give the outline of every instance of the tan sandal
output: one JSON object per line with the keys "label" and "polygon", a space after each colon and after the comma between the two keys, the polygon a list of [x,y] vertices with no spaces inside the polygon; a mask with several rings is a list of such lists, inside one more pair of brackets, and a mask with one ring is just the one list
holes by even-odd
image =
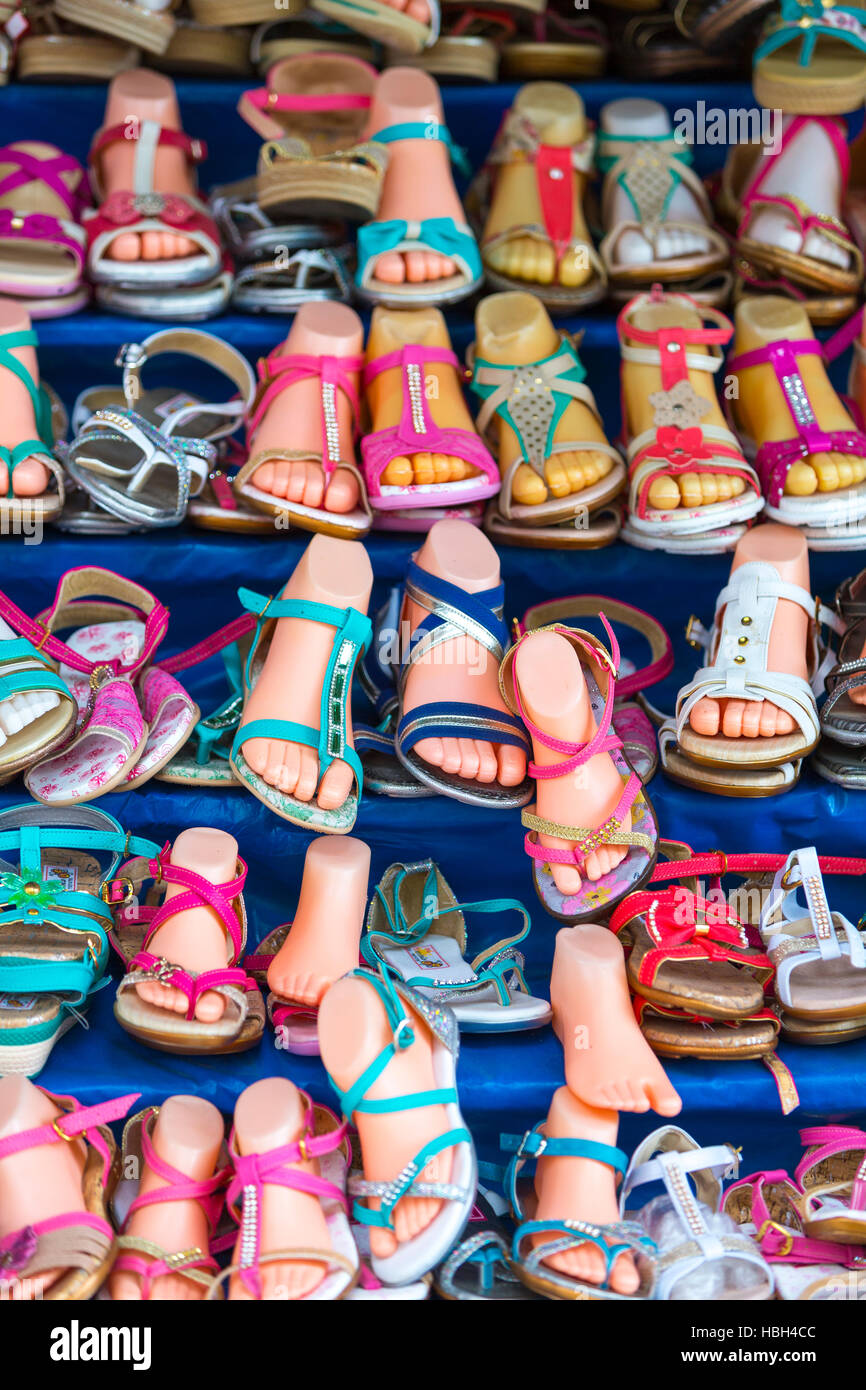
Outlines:
{"label": "tan sandal", "polygon": [[162,54],[168,49],[175,31],[175,20],[172,13],[178,0],[152,0],[139,3],[134,0],[55,0],[54,7],[57,15],[86,29],[100,31],[153,53]]}

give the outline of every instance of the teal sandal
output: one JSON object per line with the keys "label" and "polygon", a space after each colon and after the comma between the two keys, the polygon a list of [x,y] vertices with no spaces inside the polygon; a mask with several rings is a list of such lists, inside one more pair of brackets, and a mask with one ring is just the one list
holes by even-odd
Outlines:
{"label": "teal sandal", "polygon": [[[32,404],[38,437],[23,441],[12,449],[0,445],[0,461],[6,466],[8,478],[6,496],[0,496],[0,520],[3,534],[19,534],[15,523],[38,518],[42,522],[54,521],[63,509],[65,494],[63,469],[53,452],[55,438],[62,438],[66,428],[66,415],[60,400],[43,385],[36,382],[28,370],[13,354],[12,348],[37,348],[38,340],[35,330],[0,334],[0,366],[13,374],[27,390]],[[35,458],[45,466],[56,484],[56,489],[35,497],[16,496],[13,489],[13,473],[18,466],[29,458]]]}
{"label": "teal sandal", "polygon": [[861,5],[834,4],[831,0],[781,0],[778,13],[767,22],[753,57],[753,88],[758,103],[765,108],[799,114],[824,116],[852,112],[862,106],[866,93],[866,12]]}
{"label": "teal sandal", "polygon": [[243,674],[241,653],[236,643],[224,649],[223,656],[229,695],[212,713],[201,718],[195,726],[187,743],[156,776],[156,780],[193,787],[214,787],[226,790],[240,786],[232,772],[229,761],[233,739],[240,723],[243,707]]}
{"label": "teal sandal", "polygon": [[[348,711],[354,667],[371,641],[371,619],[351,607],[342,609],[312,601],[264,597],[243,587],[237,592],[243,608],[257,616],[257,625],[244,673],[245,695],[249,695],[264,659],[264,649],[269,642],[274,621],[289,617],[318,623],[335,628],[332,649],[322,686],[319,729],[282,719],[256,719],[242,725],[234,736],[229,763],[237,779],[276,814],[292,823],[320,833],[348,834],[354,827],[363,787],[363,771],[360,759],[348,739]],[[268,784],[247,764],[242,753],[243,745],[252,738],[274,739],[305,745],[317,751],[320,779],[335,760],[346,761],[354,774],[356,789],[337,810],[322,810],[315,801],[305,802]]]}
{"label": "teal sandal", "polygon": [[125,833],[114,817],[92,807],[53,810],[34,802],[0,811],[0,1075],[15,1073],[33,1076],[42,1069],[59,1037],[81,1018],[92,994],[105,984],[110,951],[109,934],[113,924],[109,886],[124,854],[157,855],[160,847],[148,840]]}
{"label": "teal sandal", "polygon": [[[512,1267],[526,1286],[550,1298],[561,1300],[643,1300],[651,1296],[654,1281],[656,1245],[636,1222],[627,1219],[603,1226],[577,1220],[539,1220],[525,1217],[516,1183],[523,1164],[541,1156],[589,1159],[612,1168],[620,1177],[625,1174],[628,1160],[624,1152],[610,1145],[578,1138],[550,1138],[541,1133],[541,1123],[521,1137],[501,1136],[500,1147],[513,1155],[506,1171],[506,1192],[518,1225],[513,1238],[511,1255]],[[557,1270],[548,1263],[549,1259],[588,1243],[599,1249],[606,1262],[605,1280],[601,1285],[587,1283]],[[642,1281],[634,1295],[620,1295],[609,1288],[609,1278],[616,1258],[627,1253],[634,1255]],[[552,1238],[540,1244],[530,1244],[530,1238],[546,1232]]]}
{"label": "teal sandal", "polygon": [[440,24],[439,0],[428,0],[431,18],[427,25],[393,6],[378,0],[312,0],[312,8],[328,18],[345,26],[400,53],[415,54],[432,45],[438,39]]}
{"label": "teal sandal", "polygon": [[[393,1213],[398,1201],[408,1196],[441,1200],[439,1212],[419,1234],[399,1244],[393,1254],[384,1258],[371,1254],[372,1273],[385,1284],[400,1285],[415,1282],[441,1262],[457,1240],[472,1210],[477,1184],[477,1165],[473,1141],[460,1112],[456,1084],[456,1063],[459,1050],[458,1024],[450,1010],[430,1001],[387,974],[384,967],[381,974],[360,967],[349,977],[364,980],[379,995],[393,1038],[345,1092],[331,1079],[345,1119],[351,1123],[355,1114],[384,1115],[440,1105],[446,1107],[448,1130],[427,1143],[390,1181],[371,1181],[356,1174],[349,1179],[348,1192],[355,1198],[353,1219],[366,1227],[393,1230]],[[392,1059],[415,1043],[415,1029],[420,1025],[430,1028],[436,1089],[378,1099],[366,1099],[371,1086],[385,1073]],[[448,1182],[424,1182],[423,1169],[430,1159],[449,1148],[454,1154]],[[369,1198],[379,1200],[380,1205],[374,1209],[365,1204]]]}

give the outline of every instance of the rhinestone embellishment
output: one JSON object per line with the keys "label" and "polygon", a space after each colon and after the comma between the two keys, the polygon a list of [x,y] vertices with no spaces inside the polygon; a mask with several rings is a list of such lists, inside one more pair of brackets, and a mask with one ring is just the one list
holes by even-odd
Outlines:
{"label": "rhinestone embellishment", "polygon": [[793,417],[799,425],[814,424],[816,420],[803,383],[799,374],[794,373],[782,376],[782,383]]}
{"label": "rhinestone embellishment", "polygon": [[334,383],[325,381],[322,385],[322,401],[326,455],[328,462],[335,462],[339,460],[340,456],[339,435],[336,402],[336,388]]}
{"label": "rhinestone embellishment", "polygon": [[509,410],[527,454],[526,460],[543,478],[549,430],[554,416],[555,404],[553,393],[536,366],[529,365],[513,369],[508,392]]}
{"label": "rhinestone embellishment", "polygon": [[416,434],[426,434],[427,430],[424,413],[423,402],[423,389],[420,364],[415,363],[408,363],[405,367],[413,428]]}
{"label": "rhinestone embellishment", "polygon": [[247,1268],[255,1263],[258,1240],[258,1193],[254,1184],[244,1186],[243,1195],[240,1248],[240,1268]]}

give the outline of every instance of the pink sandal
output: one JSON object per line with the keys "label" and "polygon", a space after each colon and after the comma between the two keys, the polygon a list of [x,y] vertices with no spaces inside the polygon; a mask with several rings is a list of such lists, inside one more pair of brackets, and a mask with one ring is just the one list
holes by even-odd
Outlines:
{"label": "pink sandal", "polygon": [[[498,466],[480,436],[472,430],[437,426],[432,417],[424,388],[426,366],[431,363],[445,363],[462,375],[461,364],[452,349],[438,346],[408,344],[365,364],[364,387],[386,370],[397,369],[403,373],[403,407],[399,423],[365,435],[361,446],[371,507],[376,510],[412,510],[475,503],[496,495],[501,485]],[[382,484],[382,474],[395,458],[422,452],[455,456],[479,471],[476,475],[462,480],[438,484],[401,486]]]}
{"label": "pink sandal", "polygon": [[866,1131],[855,1127],[829,1124],[809,1127],[800,1131],[800,1140],[808,1149],[795,1172],[795,1179],[805,1194],[802,1201],[803,1229],[807,1236],[837,1244],[866,1245]]}
{"label": "pink sandal", "polygon": [[[359,413],[359,399],[354,377],[362,370],[362,358],[355,356],[334,357],[292,353],[283,354],[277,349],[258,363],[259,386],[247,420],[247,438],[252,449],[257,431],[274,400],[297,382],[313,377],[320,381],[323,452],[286,448],[262,450],[252,453],[233,479],[233,491],[259,511],[287,521],[303,529],[347,539],[360,539],[369,532],[372,520],[365,482],[356,465],[342,458],[336,405],[337,391],[342,392],[350,403],[356,432]],[[268,493],[254,485],[254,477],[260,467],[270,461],[305,460],[318,463],[324,472],[326,488],[336,469],[347,469],[356,479],[360,489],[359,505],[350,513],[341,513],[313,507]]]}
{"label": "pink sandal", "polygon": [[[317,1028],[318,1008],[293,1001],[269,989],[266,999],[266,1009],[269,1020],[275,1031],[277,1048],[296,1055],[320,1056]],[[275,956],[284,943],[292,924],[286,923],[274,929],[259,943],[255,953],[244,957],[243,967],[257,982],[262,989],[267,988],[267,972]]]}
{"label": "pink sandal", "polygon": [[87,1151],[82,1176],[82,1211],[66,1213],[29,1224],[0,1239],[0,1268],[4,1281],[26,1281],[48,1270],[66,1269],[40,1296],[49,1301],[82,1301],[91,1298],[102,1284],[112,1264],[115,1248],[114,1232],[108,1218],[106,1202],[116,1177],[116,1146],[108,1124],[124,1117],[138,1096],[134,1094],[89,1107],[81,1107],[75,1099],[44,1092],[64,1113],[49,1123],[0,1138],[0,1159],[50,1144],[83,1141]]}
{"label": "pink sandal", "polygon": [[[344,1299],[359,1277],[359,1259],[348,1220],[349,1203],[344,1191],[352,1155],[346,1138],[347,1128],[329,1108],[314,1103],[304,1091],[299,1092],[306,1106],[304,1132],[299,1140],[261,1154],[240,1155],[236,1147],[234,1130],[229,1138],[229,1156],[234,1172],[226,1197],[228,1212],[240,1227],[241,1248],[239,1262],[231,1264],[215,1277],[205,1298],[219,1297],[224,1281],[236,1273],[253,1299],[263,1299],[261,1265],[286,1262],[322,1263],[327,1269],[321,1283],[302,1297],[308,1301]],[[279,1186],[316,1196],[322,1206],[332,1244],[331,1250],[291,1249],[261,1252],[263,1192],[266,1186]],[[321,1159],[320,1174],[307,1172],[296,1165],[315,1159]]]}
{"label": "pink sandal", "polygon": [[[108,902],[117,907],[111,940],[128,969],[119,985],[114,1006],[115,1017],[126,1032],[154,1048],[183,1055],[220,1054],[244,1051],[256,1045],[264,1032],[265,1014],[259,988],[240,963],[246,947],[247,922],[242,892],[247,872],[246,862],[238,858],[237,877],[227,885],[213,884],[192,871],[170,863],[168,844],[156,860],[134,859],[123,865],[110,887]],[[226,967],[196,974],[148,951],[149,943],[160,926],[169,918],[189,908],[208,906],[219,915],[231,947]],[[134,986],[154,981],[175,987],[189,1000],[186,1017],[144,1001]],[[140,906],[137,896],[140,885],[149,877],[155,884],[181,884],[187,891],[158,906]],[[224,996],[227,1003],[222,1017],[213,1022],[199,1022],[194,1016],[199,995],[212,990]]]}
{"label": "pink sandal", "polygon": [[[0,149],[0,166],[8,170],[0,179],[0,199],[15,195],[12,205],[0,208],[0,293],[19,301],[34,320],[77,312],[87,304],[91,292],[84,282],[86,236],[79,222],[90,201],[87,175],[79,162],[52,145],[44,144],[42,155],[29,152],[14,143]],[[45,213],[46,195],[51,198],[56,212]],[[69,173],[73,176],[71,184],[62,176]]]}

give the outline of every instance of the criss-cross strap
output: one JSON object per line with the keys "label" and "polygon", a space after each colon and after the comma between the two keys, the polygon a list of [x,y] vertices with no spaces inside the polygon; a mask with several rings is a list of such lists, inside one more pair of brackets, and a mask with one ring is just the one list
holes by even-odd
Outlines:
{"label": "criss-cross strap", "polygon": [[350,607],[343,609],[307,600],[279,599],[260,595],[242,587],[238,592],[242,607],[258,616],[257,637],[251,645],[246,667],[246,686],[251,689],[252,664],[265,622],[287,617],[320,623],[335,629],[331,652],[324,675],[320,707],[320,726],[316,728],[289,720],[273,718],[251,720],[239,728],[232,745],[231,759],[235,758],[250,738],[266,738],[301,744],[311,748],[317,753],[320,777],[337,760],[346,761],[355,776],[359,795],[363,787],[363,769],[359,758],[349,741],[347,713],[355,664],[370,644],[372,630],[369,617]]}
{"label": "criss-cross strap", "polygon": [[[54,154],[43,155],[4,145],[0,151],[0,164],[7,167],[8,172],[0,178],[0,198],[5,198],[32,183],[45,185],[65,206],[69,220],[74,222],[86,204],[87,176],[81,164],[72,156],[56,150]],[[65,173],[78,174],[79,178],[72,186],[61,176]]]}
{"label": "criss-cross strap", "polygon": [[821,38],[841,41],[866,54],[866,27],[862,8],[856,5],[828,4],[821,0],[816,5],[815,0],[780,0],[780,12],[767,21],[752,61],[757,64],[784,46],[800,40],[799,65],[805,68],[810,64],[816,45]]}
{"label": "criss-cross strap", "polygon": [[515,639],[527,632],[557,624],[568,624],[568,620],[577,617],[595,617],[603,611],[608,619],[639,633],[650,646],[651,659],[649,663],[617,678],[616,701],[620,703],[665,678],[673,670],[674,662],[673,644],[667,632],[653,616],[628,603],[597,594],[581,594],[543,601],[530,607],[515,626]]}
{"label": "criss-cross strap", "polygon": [[282,355],[278,350],[258,362],[259,386],[247,420],[248,437],[252,441],[273,401],[283,392],[302,380],[317,379],[320,385],[322,455],[321,460],[326,477],[330,477],[337,467],[346,466],[342,457],[337,406],[337,392],[342,392],[351,407],[353,431],[357,431],[360,409],[356,377],[363,367],[363,359],[358,355],[338,356],[290,353]]}
{"label": "criss-cross strap", "polygon": [[[761,933],[776,971],[776,991],[781,1004],[792,1008],[791,975],[807,963],[838,961],[847,956],[852,968],[866,970],[866,951],[861,934],[844,914],[830,911],[818,856],[814,847],[803,847],[791,852],[783,866],[776,871],[772,888],[764,903],[760,920]],[[799,900],[800,890],[805,900],[803,905]]]}
{"label": "criss-cross strap", "polygon": [[[111,408],[95,411],[66,452],[66,466],[71,474],[96,502],[121,519],[157,527],[176,525],[184,518],[190,496],[200,491],[217,457],[215,445],[207,441],[165,434],[143,416],[130,409]],[[173,504],[165,502],[158,492],[148,497],[147,486],[156,470],[167,468],[176,474],[176,498]],[[131,460],[123,465],[112,462],[106,445],[127,445],[132,454]]]}
{"label": "criss-cross strap", "polygon": [[[38,440],[27,441],[27,445],[19,445],[18,449],[35,445],[34,452],[50,453],[53,436],[50,399],[44,388],[35,381],[28,368],[14,354],[14,349],[36,349],[38,345],[38,335],[33,329],[0,334],[0,368],[11,372],[24,387],[29,395],[34,415]],[[3,450],[7,455],[10,450]]]}
{"label": "criss-cross strap", "polygon": [[795,437],[774,441],[766,441],[758,448],[755,463],[768,504],[779,506],[787,477],[793,464],[810,456],[825,452],[836,452],[866,458],[866,436],[853,425],[843,430],[826,431],[819,424],[798,364],[798,359],[804,356],[822,356],[822,345],[815,338],[802,340],[780,340],[746,352],[736,354],[728,362],[728,371],[737,374],[754,366],[771,365],[781,389],[795,429]]}
{"label": "criss-cross strap", "polygon": [[[10,204],[0,209],[0,238],[13,243],[35,243],[58,250],[70,258],[69,277],[41,277],[32,292],[46,298],[68,294],[78,287],[84,270],[86,236],[77,222],[88,203],[89,192],[86,173],[76,159],[58,150],[43,156],[5,145],[0,151],[0,162],[8,171],[0,180],[0,196]],[[60,204],[59,216],[33,205],[37,192],[43,200],[46,189]],[[22,292],[22,280],[9,278],[8,284],[0,272],[0,289],[13,294]],[[67,173],[77,174],[78,178],[69,183],[62,176]]]}
{"label": "criss-cross strap", "polygon": [[764,1170],[731,1184],[726,1191],[723,1209],[741,1224],[753,1227],[753,1237],[765,1259],[774,1264],[811,1265],[828,1263],[845,1267],[854,1267],[863,1263],[862,1248],[805,1236],[802,1229],[803,1217],[800,1208],[804,1195],[802,1189],[782,1170]]}
{"label": "criss-cross strap", "polygon": [[234,432],[240,421],[251,407],[255,392],[255,377],[247,360],[228,343],[204,331],[185,327],[160,330],[148,336],[143,342],[123,344],[116,357],[114,364],[122,369],[122,388],[127,407],[134,411],[144,392],[141,376],[145,364],[163,355],[172,354],[188,357],[214,368],[231,381],[236,393],[232,399],[218,404],[190,399],[161,417],[160,433],[171,436],[182,432],[182,427],[201,416],[216,416],[216,421],[206,437],[210,440],[220,439]]}
{"label": "criss-cross strap", "polygon": [[[439,646],[456,638],[466,637],[484,647],[496,662],[501,661],[508,643],[508,630],[503,620],[504,584],[473,595],[424,569],[411,559],[407,572],[405,597],[429,611],[414,630],[407,652],[403,653],[400,681],[402,690],[412,666],[424,659]],[[430,702],[405,713],[399,722],[396,739],[403,751],[408,752],[427,737],[453,737],[458,729],[463,737],[481,739],[517,747],[529,754],[529,742],[521,720],[508,712],[481,705],[458,702]]]}
{"label": "criss-cross strap", "polygon": [[[452,1107],[459,1113],[458,1095],[454,1085],[378,1099],[367,1099],[369,1090],[383,1074],[393,1058],[412,1045],[415,1039],[415,1025],[402,1000],[411,1000],[413,1009],[453,1054],[457,1051],[456,1024],[450,1012],[428,1002],[393,979],[384,965],[379,964],[379,974],[361,967],[350,976],[365,980],[377,993],[392,1032],[392,1038],[347,1090],[342,1091],[330,1077],[331,1084],[338,1097],[342,1114],[348,1123],[357,1114],[374,1115],[393,1114],[440,1105]],[[349,1179],[348,1192],[354,1196],[353,1219],[363,1226],[393,1229],[393,1211],[398,1202],[405,1196],[462,1202],[468,1197],[463,1187],[455,1183],[422,1180],[421,1174],[428,1161],[447,1149],[472,1142],[468,1130],[461,1123],[427,1142],[391,1181],[372,1181],[356,1175]],[[380,1201],[377,1210],[364,1205],[368,1197]]]}
{"label": "criss-cross strap", "polygon": [[638,970],[638,980],[644,985],[653,986],[659,971],[665,964],[690,960],[733,964],[746,970],[763,984],[772,976],[773,967],[766,955],[750,948],[744,926],[733,912],[681,887],[672,887],[665,890],[645,890],[631,894],[615,908],[608,925],[617,934],[626,932],[638,922],[642,923],[654,944],[642,957]]}
{"label": "criss-cross strap", "polygon": [[[830,1124],[808,1127],[800,1131],[800,1139],[807,1151],[795,1170],[795,1179],[804,1192],[804,1216],[812,1219],[816,1214],[815,1203],[825,1196],[851,1188],[847,1206],[852,1213],[866,1213],[866,1131],[852,1126]],[[838,1176],[835,1167],[830,1177],[821,1167],[828,1161],[844,1154],[860,1155],[860,1162],[854,1162],[847,1177]]]}

